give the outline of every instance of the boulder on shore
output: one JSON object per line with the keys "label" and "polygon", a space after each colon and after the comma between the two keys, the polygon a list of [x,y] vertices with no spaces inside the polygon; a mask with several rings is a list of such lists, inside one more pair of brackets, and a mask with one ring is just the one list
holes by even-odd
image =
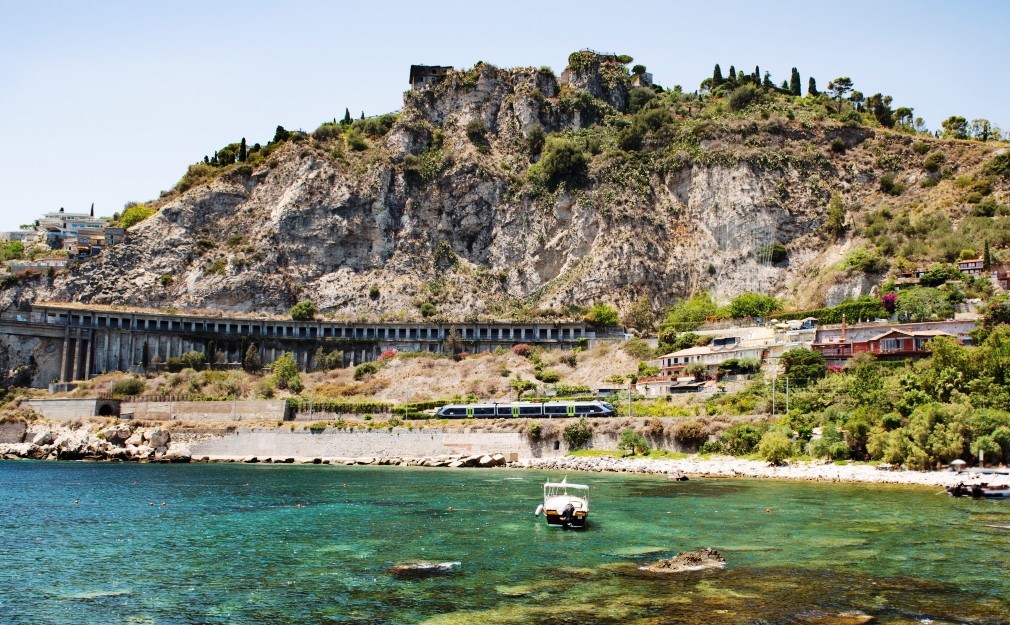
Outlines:
{"label": "boulder on shore", "polygon": [[438,563],[424,562],[396,565],[389,567],[388,571],[395,577],[403,579],[419,578],[451,574],[462,564],[457,561],[455,562],[442,562]]}
{"label": "boulder on shore", "polygon": [[725,567],[725,560],[715,549],[706,548],[691,552],[680,552],[673,558],[652,563],[641,568],[652,572],[663,573],[677,573],[713,569],[721,569]]}
{"label": "boulder on shore", "polygon": [[166,446],[170,440],[170,436],[169,432],[161,428],[156,428],[156,429],[146,432],[144,436],[148,441],[148,445],[155,449]]}

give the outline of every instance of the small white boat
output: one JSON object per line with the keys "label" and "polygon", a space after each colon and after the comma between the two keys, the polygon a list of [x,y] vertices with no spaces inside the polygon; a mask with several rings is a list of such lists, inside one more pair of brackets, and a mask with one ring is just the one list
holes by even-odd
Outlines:
{"label": "small white boat", "polygon": [[962,482],[952,487],[947,487],[948,494],[956,497],[969,496],[973,498],[1010,498],[1010,485],[1005,484],[1001,485],[989,485],[988,483],[968,484],[967,485]]}
{"label": "small white boat", "polygon": [[586,522],[589,510],[588,501],[588,493],[589,487],[585,485],[567,483],[567,477],[559,483],[546,482],[543,487],[543,502],[537,509],[535,513],[536,517],[544,513],[548,526],[560,527],[583,528]]}

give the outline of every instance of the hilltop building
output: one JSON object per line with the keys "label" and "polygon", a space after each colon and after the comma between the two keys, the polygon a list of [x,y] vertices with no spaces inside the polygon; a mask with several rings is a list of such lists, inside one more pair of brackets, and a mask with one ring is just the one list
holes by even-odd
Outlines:
{"label": "hilltop building", "polygon": [[451,66],[441,66],[411,65],[410,70],[409,81],[412,90],[418,91],[427,88],[432,82],[445,75],[450,73],[455,69]]}

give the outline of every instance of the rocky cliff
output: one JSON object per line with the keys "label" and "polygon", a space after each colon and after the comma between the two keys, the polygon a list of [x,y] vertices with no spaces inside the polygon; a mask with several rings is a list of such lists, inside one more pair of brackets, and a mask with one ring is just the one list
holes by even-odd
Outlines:
{"label": "rocky cliff", "polygon": [[[579,52],[559,79],[545,69],[499,69],[486,64],[451,75],[427,91],[405,93],[403,109],[387,129],[373,119],[280,138],[244,163],[194,166],[176,189],[151,204],[159,212],[130,229],[125,242],[67,273],[4,291],[4,306],[45,299],[167,308],[283,313],[298,300],[310,299],[325,313],[349,317],[419,317],[421,304],[431,302],[438,314],[454,318],[577,312],[600,299],[624,309],[645,295],[656,310],[703,288],[723,300],[748,290],[777,295],[796,306],[809,306],[865,292],[882,278],[841,267],[846,252],[874,241],[864,233],[862,217],[884,206],[912,221],[935,208],[955,222],[973,210],[955,176],[980,170],[993,147],[976,142],[938,140],[882,127],[868,115],[836,116],[832,102],[758,89],[742,107],[728,96],[630,88],[630,73],[616,59]],[[846,232],[829,232],[824,228],[831,193],[840,194],[846,209]],[[924,169],[921,145],[946,157],[943,171]],[[886,174],[904,188],[900,196],[879,183]],[[1006,180],[997,177],[987,194],[1005,195]],[[774,258],[767,251],[776,242],[787,252]],[[546,132],[546,147],[539,146],[539,128]]]}

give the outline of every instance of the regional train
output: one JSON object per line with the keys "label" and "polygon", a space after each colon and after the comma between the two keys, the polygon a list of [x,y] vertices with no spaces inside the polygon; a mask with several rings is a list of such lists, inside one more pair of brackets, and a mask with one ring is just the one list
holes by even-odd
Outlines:
{"label": "regional train", "polygon": [[438,410],[437,416],[444,418],[527,418],[544,417],[548,418],[585,417],[611,417],[615,415],[615,409],[610,403],[599,401],[553,401],[544,403],[522,402],[498,403],[448,404]]}

